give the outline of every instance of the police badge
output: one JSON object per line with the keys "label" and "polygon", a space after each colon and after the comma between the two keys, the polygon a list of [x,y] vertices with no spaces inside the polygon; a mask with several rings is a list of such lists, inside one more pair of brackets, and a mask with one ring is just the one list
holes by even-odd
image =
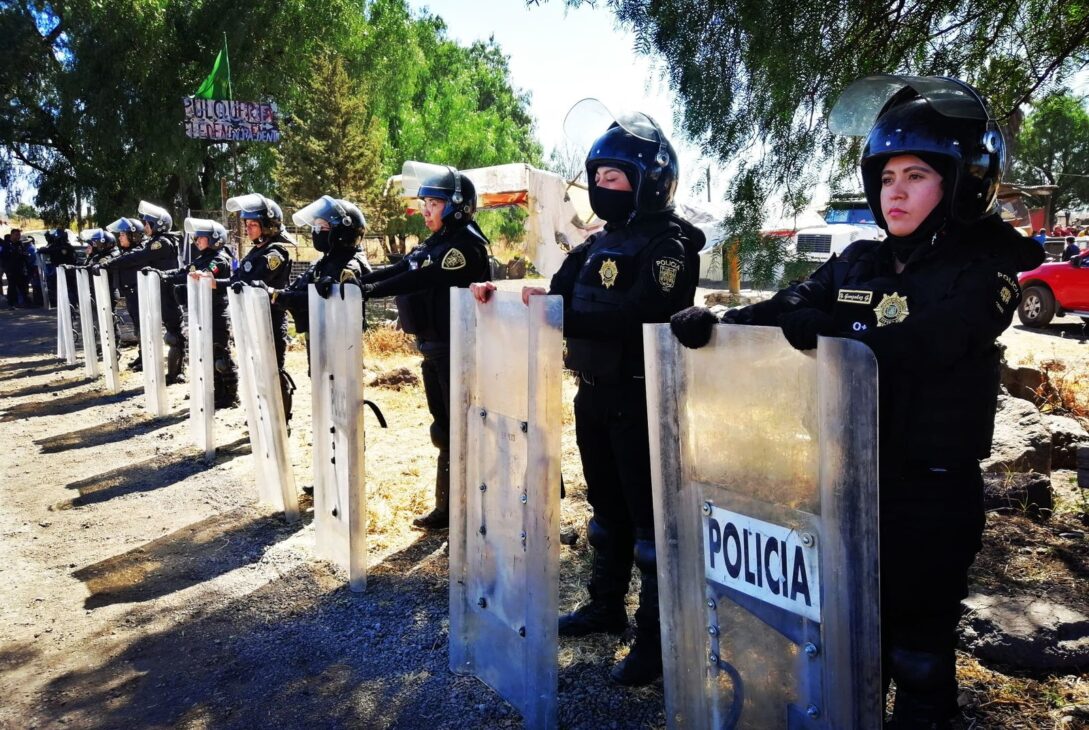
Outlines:
{"label": "police badge", "polygon": [[893,293],[884,295],[877,307],[873,308],[877,318],[877,326],[884,326],[890,324],[903,322],[909,314],[908,304],[906,296],[901,296],[894,291]]}
{"label": "police badge", "polygon": [[605,288],[611,288],[615,283],[618,272],[618,268],[614,259],[604,259],[599,270],[599,274],[601,278],[602,284]]}
{"label": "police badge", "polygon": [[251,272],[253,267],[252,262],[250,261],[245,261],[243,265],[243,269],[247,272]]}

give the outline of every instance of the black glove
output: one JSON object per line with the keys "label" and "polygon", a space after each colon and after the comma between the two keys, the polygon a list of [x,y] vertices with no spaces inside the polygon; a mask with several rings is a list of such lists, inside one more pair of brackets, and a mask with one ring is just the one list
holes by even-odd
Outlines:
{"label": "black glove", "polygon": [[241,294],[242,290],[245,285],[245,283],[241,281],[237,281],[230,284],[232,291],[236,294]]}
{"label": "black glove", "polygon": [[781,314],[778,318],[778,323],[789,343],[798,350],[808,350],[816,348],[818,335],[828,336],[835,333],[835,321],[831,315],[818,309],[810,308],[804,308],[792,312]]}
{"label": "black glove", "polygon": [[718,323],[717,317],[706,307],[692,306],[673,315],[670,320],[670,327],[676,338],[686,347],[696,349],[703,347],[709,342],[714,325]]}
{"label": "black glove", "polygon": [[90,272],[92,276],[96,274],[103,269],[99,264],[93,264],[88,266],[84,267]]}
{"label": "black glove", "polygon": [[372,283],[359,284],[364,299],[370,298],[371,294],[377,285]]}
{"label": "black glove", "polygon": [[336,280],[328,276],[323,276],[314,283],[316,291],[320,297],[324,299],[328,298],[331,292],[333,285],[337,283]]}
{"label": "black glove", "polygon": [[145,266],[140,269],[140,272],[146,274],[152,272],[158,273],[159,270],[155,268],[150,266]]}

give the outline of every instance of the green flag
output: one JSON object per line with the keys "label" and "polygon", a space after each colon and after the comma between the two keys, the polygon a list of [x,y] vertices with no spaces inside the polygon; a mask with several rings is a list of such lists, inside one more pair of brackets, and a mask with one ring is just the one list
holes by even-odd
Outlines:
{"label": "green flag", "polygon": [[206,77],[194,95],[196,98],[211,99],[232,99],[230,80],[229,61],[227,54],[226,42],[224,48],[219,53],[216,58],[212,72]]}

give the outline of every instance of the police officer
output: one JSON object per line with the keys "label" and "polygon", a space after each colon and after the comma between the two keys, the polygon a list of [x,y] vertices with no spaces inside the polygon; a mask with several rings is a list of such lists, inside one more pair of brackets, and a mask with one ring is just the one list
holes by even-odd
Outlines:
{"label": "police officer", "polygon": [[[139,317],[137,280],[138,272],[137,268],[123,268],[111,273],[111,282],[126,301],[126,307],[132,321],[135,334],[139,346]],[[118,241],[119,255],[140,248],[144,235],[143,223],[136,218],[121,218],[107,225],[106,230],[115,235]],[[128,366],[131,370],[138,371],[142,370],[142,362],[139,354]]]}
{"label": "police officer", "polygon": [[[280,205],[257,192],[230,198],[226,202],[226,210],[239,212],[252,246],[228,280],[218,284],[249,284],[259,281],[272,289],[285,289],[290,282],[291,262],[288,246],[293,245],[282,231],[283,217]],[[292,396],[296,386],[285,369],[285,356],[288,339],[287,313],[284,307],[274,303],[270,308],[273,335],[286,420],[290,422],[292,411]]]}
{"label": "police officer", "polygon": [[6,293],[9,309],[13,309],[17,306],[25,306],[29,304],[28,282],[26,272],[26,264],[23,252],[22,230],[14,227],[0,245],[0,264],[7,281],[7,289]]}
{"label": "police officer", "polygon": [[238,406],[237,390],[238,386],[237,368],[230,354],[230,340],[226,288],[215,285],[217,281],[227,281],[231,270],[232,257],[227,245],[227,232],[221,224],[210,220],[189,217],[184,221],[184,230],[191,236],[198,251],[188,267],[174,270],[163,274],[164,280],[173,286],[173,295],[180,305],[189,306],[187,300],[188,291],[186,277],[210,277],[214,280],[212,298],[212,331],[214,406],[217,410]]}
{"label": "police officer", "polygon": [[63,228],[58,228],[53,231],[47,231],[45,235],[47,244],[43,252],[46,265],[46,273],[49,278],[49,293],[51,305],[56,306],[56,278],[55,274],[57,267],[63,265],[72,266],[76,265],[76,252],[68,238],[67,232]]}
{"label": "police officer", "polygon": [[[1004,141],[982,98],[967,83],[945,78],[907,79],[882,76],[864,78],[849,86],[833,110],[830,125],[836,133],[863,134],[878,110],[865,101],[885,102],[866,138],[860,166],[865,194],[877,223],[889,233],[886,241],[857,241],[816,271],[809,280],[780,291],[771,300],[729,312],[723,322],[777,326],[797,349],[814,349],[819,335],[857,338],[874,350],[880,371],[879,448],[883,674],[897,684],[892,728],[946,728],[958,713],[954,654],[961,599],[967,595],[967,572],[980,547],[984,521],[979,460],[989,454],[998,389],[1000,352],[994,340],[1010,323],[1021,296],[1016,272],[1033,268],[1044,260],[1042,248],[1001,220],[994,205],[1003,165]],[[706,309],[691,308],[673,318],[672,327],[679,340],[690,347],[705,344],[716,318]],[[900,89],[890,97],[882,89]]]}
{"label": "police officer", "polygon": [[[676,153],[656,122],[645,114],[632,114],[615,121],[592,144],[586,162],[591,206],[606,227],[570,252],[547,290],[564,298],[565,365],[578,374],[579,384],[575,402],[576,436],[593,514],[588,526],[588,540],[594,551],[588,603],[559,619],[560,636],[581,636],[593,633],[623,634],[628,624],[625,602],[634,562],[642,574],[634,643],[628,656],[614,667],[610,675],[618,683],[634,686],[649,684],[661,675],[662,667],[646,395],[643,364],[642,324],[663,321],[692,302],[699,271],[695,252],[702,246],[702,234],[672,211],[678,172]],[[522,296],[547,293],[542,288],[525,288]]]}
{"label": "police officer", "polygon": [[435,487],[435,506],[432,511],[413,520],[413,526],[423,529],[447,529],[449,522],[450,334],[449,289],[485,281],[489,276],[488,241],[474,219],[477,201],[475,187],[470,179],[455,168],[410,161],[403,165],[402,181],[406,197],[418,197],[422,202],[424,224],[432,234],[398,263],[364,277],[362,281],[364,296],[372,298],[395,296],[401,330],[416,336],[418,348],[423,356],[422,373],[428,406],[433,420],[430,428],[432,441],[439,450]]}
{"label": "police officer", "polygon": [[[135,281],[136,272],[146,269],[162,271],[172,271],[178,268],[178,238],[171,232],[172,217],[165,209],[141,200],[138,211],[145,239],[143,245],[133,245],[116,259],[105,264],[110,270],[118,272],[121,280],[128,280],[128,275],[121,272],[131,271],[131,280]],[[165,382],[171,384],[184,381],[182,373],[184,365],[185,338],[182,326],[182,312],[173,295],[173,287],[163,279],[161,283],[161,316],[165,331],[164,340],[167,345],[167,370]],[[137,332],[140,328],[138,303],[126,297]],[[139,354],[137,359],[129,365],[131,369],[140,370],[142,359]]]}
{"label": "police officer", "polygon": [[[333,284],[359,280],[371,270],[359,240],[366,231],[366,221],[362,212],[351,202],[325,195],[292,215],[296,225],[311,227],[313,245],[323,256],[286,288],[270,287],[261,280],[253,280],[249,285],[268,289],[272,303],[283,307],[291,313],[297,332],[307,333],[309,323],[309,285],[313,283],[321,296],[328,297]],[[240,287],[242,282],[235,282],[234,287]]]}

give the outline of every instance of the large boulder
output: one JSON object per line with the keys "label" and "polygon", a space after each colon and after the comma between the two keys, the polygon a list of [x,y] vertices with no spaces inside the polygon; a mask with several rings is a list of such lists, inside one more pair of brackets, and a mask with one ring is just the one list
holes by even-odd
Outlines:
{"label": "large boulder", "polygon": [[1051,474],[1051,436],[1035,406],[1027,401],[1007,395],[999,395],[991,457],[982,462],[982,470],[994,472],[1024,472],[1033,471],[1043,474]]}
{"label": "large boulder", "polygon": [[961,622],[961,642],[965,649],[980,659],[1018,668],[1048,671],[1063,671],[1079,669],[1089,665],[1089,618],[1067,607],[1030,596],[1005,597],[973,594],[963,602],[968,610]]}
{"label": "large boulder", "polygon": [[1049,515],[1054,506],[1054,500],[1051,479],[1048,475],[1031,472],[985,472],[983,476],[984,484],[984,508],[989,511],[998,511],[1008,513],[1026,513],[1033,516]]}
{"label": "large boulder", "polygon": [[1089,435],[1077,420],[1068,417],[1055,415],[1045,415],[1044,420],[1045,425],[1051,433],[1052,452],[1051,465],[1053,469],[1077,469],[1077,451],[1079,447],[1089,446]]}
{"label": "large boulder", "polygon": [[1025,366],[1012,367],[1003,361],[1002,367],[1001,382],[1011,396],[1035,403],[1037,399],[1036,393],[1045,381],[1044,375],[1036,368]]}

